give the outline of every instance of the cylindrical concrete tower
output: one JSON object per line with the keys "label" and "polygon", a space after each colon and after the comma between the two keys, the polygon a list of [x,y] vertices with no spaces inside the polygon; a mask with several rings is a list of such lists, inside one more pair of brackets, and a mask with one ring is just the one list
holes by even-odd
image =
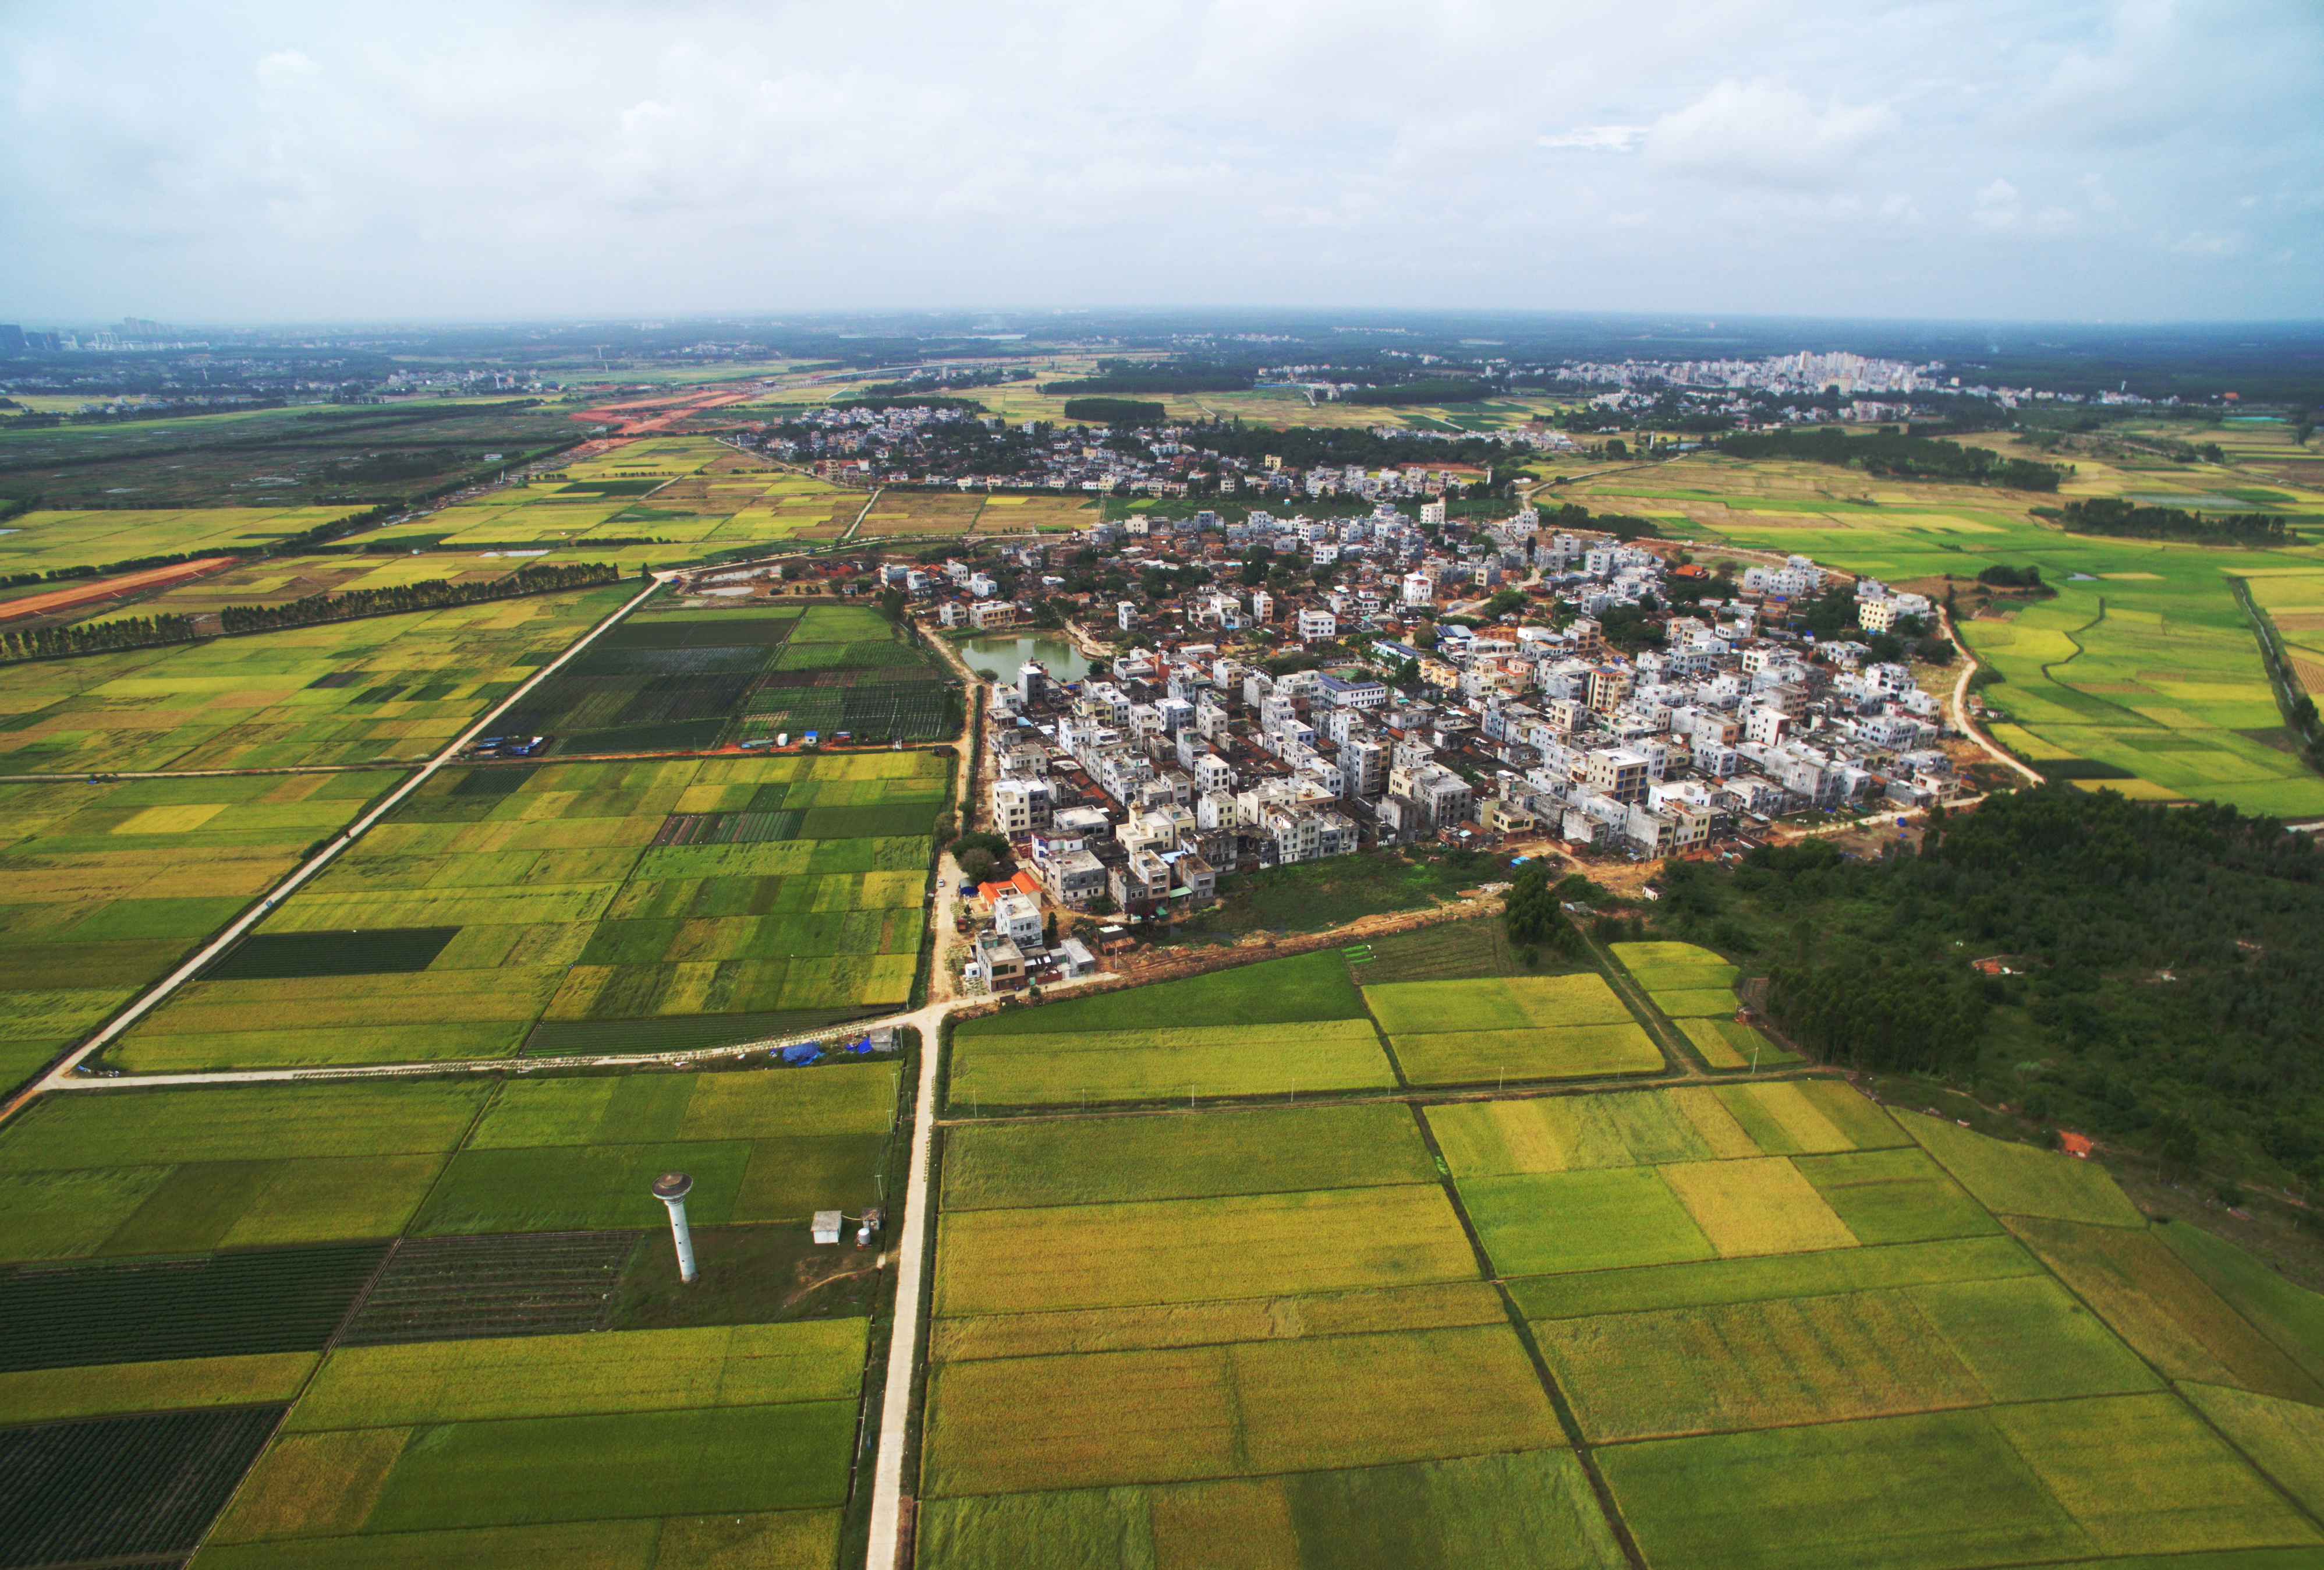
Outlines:
{"label": "cylindrical concrete tower", "polygon": [[690,1283],[696,1281],[697,1274],[684,1202],[692,1187],[690,1176],[681,1172],[661,1174],[652,1184],[652,1193],[668,1207],[682,1282]]}

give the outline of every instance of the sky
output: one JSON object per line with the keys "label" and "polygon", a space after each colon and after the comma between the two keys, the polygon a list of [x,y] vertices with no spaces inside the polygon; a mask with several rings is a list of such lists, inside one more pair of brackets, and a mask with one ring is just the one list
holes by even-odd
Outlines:
{"label": "sky", "polygon": [[143,317],[187,324],[748,315],[873,308],[1257,307],[1683,311],[2037,320],[2312,319],[2324,315],[2324,6],[2314,0],[1010,0],[602,4],[597,1],[0,4],[0,319],[52,327]]}

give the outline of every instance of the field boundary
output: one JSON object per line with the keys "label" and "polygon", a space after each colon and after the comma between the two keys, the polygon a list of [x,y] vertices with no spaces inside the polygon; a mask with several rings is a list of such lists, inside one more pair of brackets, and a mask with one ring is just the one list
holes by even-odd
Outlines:
{"label": "field boundary", "polygon": [[1411,1113],[1425,1149],[1436,1168],[1441,1186],[1486,1280],[1493,1288],[1509,1325],[1519,1342],[1572,1453],[1584,1473],[1601,1512],[1632,1570],[1646,1570],[1646,1560],[1595,1461],[1588,1439],[1541,1351],[1529,1325],[1509,1292],[1470,1214],[1423,1105],[1411,1103]]}
{"label": "field boundary", "polygon": [[874,485],[854,521],[835,543],[844,547],[854,540],[865,519],[875,505],[886,487],[880,485]]}
{"label": "field boundary", "polygon": [[2258,641],[2277,706],[2288,725],[2300,733],[2303,741],[2312,746],[2317,741],[2312,722],[2303,719],[2299,705],[2308,696],[2286,671],[2291,662],[2273,621],[2251,596],[2247,579],[2236,574],[2223,574]]}
{"label": "field boundary", "polygon": [[1689,1080],[1710,1076],[1709,1065],[1656,1004],[1608,947],[1601,945],[1576,922],[1575,928],[1598,967],[1620,999],[1657,1041],[1669,1063],[1664,1073]]}

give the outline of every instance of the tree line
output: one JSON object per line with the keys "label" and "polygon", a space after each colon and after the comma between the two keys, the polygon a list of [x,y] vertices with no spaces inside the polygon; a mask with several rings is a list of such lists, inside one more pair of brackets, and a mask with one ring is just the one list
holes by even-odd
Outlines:
{"label": "tree line", "polygon": [[2055,519],[2068,531],[2116,537],[2176,540],[2261,547],[2297,543],[2300,537],[2283,516],[2262,513],[2209,515],[2169,506],[2142,505],[2123,499],[2107,497],[2069,502],[2062,509],[2037,508],[2036,515]]}
{"label": "tree line", "polygon": [[[372,616],[433,610],[612,583],[622,577],[620,568],[609,563],[528,566],[505,577],[487,582],[456,584],[442,579],[309,596],[280,605],[229,605],[218,611],[220,634],[241,634]],[[79,655],[194,641],[211,636],[187,615],[164,614],[0,633],[0,659],[14,660]]]}
{"label": "tree line", "polygon": [[1862,468],[1868,474],[1904,478],[1925,478],[1999,485],[2015,489],[2055,492],[2067,468],[2015,457],[2005,458],[1989,449],[1890,430],[1851,437],[1834,428],[1823,428],[1812,435],[1737,433],[1717,442],[1718,449],[1743,458],[1793,458]]}

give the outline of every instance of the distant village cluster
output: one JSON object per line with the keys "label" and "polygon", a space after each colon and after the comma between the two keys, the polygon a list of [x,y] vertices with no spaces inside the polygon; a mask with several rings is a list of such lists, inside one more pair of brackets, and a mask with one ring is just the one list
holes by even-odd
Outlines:
{"label": "distant village cluster", "polygon": [[[1486,480],[1485,470],[1473,465],[1425,459],[1377,468],[1344,464],[1288,465],[1278,456],[1247,457],[1207,447],[1201,426],[1169,426],[1118,435],[1108,426],[1084,427],[1028,420],[1007,426],[998,417],[954,408],[919,406],[885,408],[838,405],[803,414],[764,439],[763,451],[836,482],[863,484],[937,480],[968,491],[1002,486],[1172,497],[1194,494],[1253,498],[1351,494],[1370,498],[1436,497]],[[1501,442],[1553,450],[1572,449],[1573,439],[1560,430],[1530,428],[1491,432]],[[1417,449],[1433,442],[1473,439],[1472,433],[1418,431],[1397,426],[1380,426],[1369,434]],[[1005,439],[962,440],[971,429]]]}
{"label": "distant village cluster", "polygon": [[[1533,837],[1642,858],[1703,852],[1794,811],[1868,805],[1915,808],[1958,791],[1937,704],[1905,664],[1874,660],[1869,642],[1794,633],[1783,625],[1794,603],[1851,583],[1866,636],[1936,611],[1926,597],[1828,574],[1804,557],[1748,568],[1726,598],[1705,596],[1706,569],[1605,535],[1546,531],[1533,509],[1475,529],[1444,528],[1441,503],[1413,518],[1386,504],[1368,517],[1141,520],[1092,530],[1067,545],[1010,546],[1003,575],[1042,584],[1088,648],[1102,634],[1108,669],[1074,682],[1032,660],[992,685],[986,707],[989,817],[1021,867],[1001,931],[1038,932],[1039,902],[1139,917],[1210,902],[1222,875],[1430,840],[1494,847]],[[1232,565],[1262,546],[1274,559],[1339,568],[1344,582],[1286,588],[1204,584],[1158,598],[1059,594],[1049,558],[1093,549],[1129,569]],[[993,572],[957,560],[884,569],[940,626],[1000,631],[1025,619]],[[1646,617],[1660,635],[1631,656],[1607,643],[1606,625]]]}

